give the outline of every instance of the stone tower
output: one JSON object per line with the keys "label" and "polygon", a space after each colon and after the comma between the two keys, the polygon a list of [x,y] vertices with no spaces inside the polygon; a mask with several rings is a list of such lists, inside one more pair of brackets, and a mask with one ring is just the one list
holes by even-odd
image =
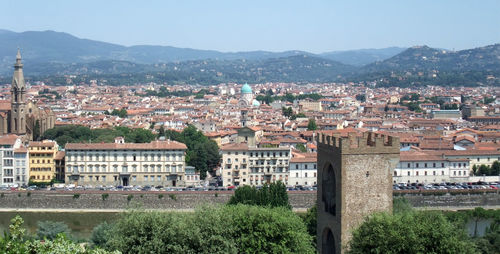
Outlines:
{"label": "stone tower", "polygon": [[317,242],[319,253],[344,253],[351,236],[352,230],[359,226],[367,215],[380,211],[392,212],[392,172],[399,160],[399,138],[367,132],[360,136],[354,134],[347,137],[319,135],[317,139],[318,143],[318,178],[317,205],[318,209]]}
{"label": "stone tower", "polygon": [[21,61],[21,57],[20,50],[18,50],[16,58],[16,62],[14,66],[14,71],[11,90],[11,104],[10,127],[11,128],[10,132],[18,135],[22,135],[26,134],[26,90],[23,72],[23,65]]}

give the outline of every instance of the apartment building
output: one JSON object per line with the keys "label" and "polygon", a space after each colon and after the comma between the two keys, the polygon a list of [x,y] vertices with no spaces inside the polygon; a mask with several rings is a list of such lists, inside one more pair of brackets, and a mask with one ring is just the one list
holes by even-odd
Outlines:
{"label": "apartment building", "polygon": [[469,169],[470,165],[469,159],[464,158],[447,158],[444,156],[439,156],[431,152],[417,151],[400,152],[400,160],[393,172],[393,179],[394,183],[430,183],[453,182],[467,182],[470,175]]}
{"label": "apartment building", "polygon": [[36,182],[49,182],[55,178],[56,171],[55,170],[55,158],[59,148],[58,144],[53,141],[45,140],[40,142],[36,141],[30,141],[28,146],[29,158],[29,177],[31,181]]}
{"label": "apartment building", "polygon": [[236,144],[230,144],[222,147],[220,151],[222,156],[222,164],[220,173],[222,177],[223,186],[232,186],[247,185],[258,186],[273,182],[280,181],[288,185],[289,172],[288,172],[291,155],[290,147],[260,148],[262,147],[250,147],[245,143],[238,143]]}
{"label": "apartment building", "polygon": [[0,185],[5,186],[19,186],[27,183],[28,175],[27,169],[26,154],[26,149],[22,145],[21,138],[16,135],[6,135],[0,137]]}
{"label": "apartment building", "polygon": [[120,185],[125,186],[134,185],[145,186],[143,185],[164,186],[185,186],[185,153],[187,148],[185,144],[174,141],[155,141],[148,143],[125,143],[123,137],[117,137],[114,143],[69,143],[65,145],[66,184],[87,185],[95,186],[102,185]]}
{"label": "apartment building", "polygon": [[289,184],[291,185],[312,186],[317,184],[317,156],[309,156],[307,157],[295,157],[291,158],[290,162],[289,179]]}

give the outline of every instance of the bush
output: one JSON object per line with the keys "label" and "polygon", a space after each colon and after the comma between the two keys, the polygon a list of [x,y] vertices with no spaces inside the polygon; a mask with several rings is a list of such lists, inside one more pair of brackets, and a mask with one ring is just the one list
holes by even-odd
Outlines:
{"label": "bush", "polygon": [[308,212],[300,217],[302,218],[302,219],[307,228],[309,235],[313,238],[312,241],[313,246],[317,245],[316,244],[317,226],[317,205],[315,205],[306,211]]}
{"label": "bush", "polygon": [[129,202],[133,199],[133,195],[131,194],[130,193],[127,197],[127,202]]}
{"label": "bush", "polygon": [[108,199],[109,195],[108,193],[104,193],[103,195],[102,193],[102,200],[104,201]]}
{"label": "bush", "polygon": [[46,239],[50,240],[55,239],[58,234],[63,234],[65,235],[69,234],[70,230],[68,226],[64,222],[44,221],[39,221],[38,224],[37,233],[37,237],[40,239]]}
{"label": "bush", "polygon": [[447,220],[445,216],[440,212],[430,212],[412,212],[400,213],[393,215],[382,213],[373,215],[367,218],[363,224],[353,232],[352,240],[349,243],[350,249],[348,253],[455,253],[476,253],[475,246],[466,235],[463,229],[458,227]]}
{"label": "bush", "polygon": [[3,193],[1,193],[0,196],[2,198],[6,195]]}
{"label": "bush", "polygon": [[111,232],[113,228],[112,224],[108,224],[107,222],[104,222],[93,228],[90,240],[92,244],[92,245],[100,247],[105,247],[107,242],[111,237]]}
{"label": "bush", "polygon": [[162,199],[164,195],[163,194],[159,194],[158,197],[158,199]]}
{"label": "bush", "polygon": [[31,192],[27,192],[27,197],[30,197],[31,196]]}
{"label": "bush", "polygon": [[302,221],[297,215],[287,208],[267,208],[243,205],[233,205],[218,207],[203,207],[192,214],[153,212],[130,211],[123,214],[112,231],[111,238],[108,242],[108,248],[118,250],[124,253],[316,253],[311,244],[312,238],[307,232],[306,228]]}
{"label": "bush", "polygon": [[73,199],[78,199],[80,196],[80,194],[74,194],[73,197]]}
{"label": "bush", "polygon": [[261,189],[257,189],[253,186],[249,186],[247,185],[237,188],[234,195],[231,198],[228,204],[232,205],[241,204],[254,205],[268,207],[285,207],[291,209],[288,198],[287,190],[285,185],[281,181],[277,181],[279,182],[264,185]]}
{"label": "bush", "polygon": [[169,197],[173,200],[177,200],[177,198],[175,194],[169,194]]}

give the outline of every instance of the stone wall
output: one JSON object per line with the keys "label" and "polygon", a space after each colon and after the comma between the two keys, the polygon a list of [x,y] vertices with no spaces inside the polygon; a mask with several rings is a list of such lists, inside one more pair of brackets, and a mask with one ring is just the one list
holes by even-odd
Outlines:
{"label": "stone wall", "polygon": [[[92,209],[126,209],[132,207],[140,207],[146,209],[174,209],[187,210],[195,208],[205,204],[224,204],[229,200],[234,192],[147,192],[115,192],[107,193],[108,197],[102,198],[104,193],[94,192],[30,192],[5,192],[0,195],[0,209],[75,209],[79,210]],[[289,200],[294,209],[300,211],[304,211],[313,206],[316,200],[316,192],[297,192],[289,195]]]}
{"label": "stone wall", "polygon": [[[0,209],[75,209],[80,210],[91,209],[95,210],[104,209],[126,209],[130,207],[141,207],[147,209],[171,209],[190,210],[205,204],[222,204],[227,202],[233,193],[231,192],[153,192],[112,192],[104,201],[102,194],[97,192],[31,192],[28,196],[28,192],[4,192],[0,194]],[[405,198],[415,207],[419,208],[442,209],[466,209],[480,206],[487,208],[500,207],[500,193],[485,193],[487,194],[429,195],[417,195],[411,194],[401,195]],[[296,211],[304,211],[313,206],[316,202],[316,192],[312,191],[306,191],[302,192],[289,192],[289,199],[292,206]],[[132,199],[128,202],[128,195],[132,195]],[[163,195],[162,199],[158,195]],[[77,198],[75,194],[79,195]]]}

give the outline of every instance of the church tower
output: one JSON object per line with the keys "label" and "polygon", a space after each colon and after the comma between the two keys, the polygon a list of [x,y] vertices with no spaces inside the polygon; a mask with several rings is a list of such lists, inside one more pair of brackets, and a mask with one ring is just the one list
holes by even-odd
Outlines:
{"label": "church tower", "polygon": [[20,50],[18,50],[16,58],[16,62],[14,66],[14,71],[11,90],[11,105],[10,128],[11,128],[10,132],[15,134],[20,135],[26,134],[26,90],[24,77],[23,72],[23,65],[21,61],[21,57]]}

